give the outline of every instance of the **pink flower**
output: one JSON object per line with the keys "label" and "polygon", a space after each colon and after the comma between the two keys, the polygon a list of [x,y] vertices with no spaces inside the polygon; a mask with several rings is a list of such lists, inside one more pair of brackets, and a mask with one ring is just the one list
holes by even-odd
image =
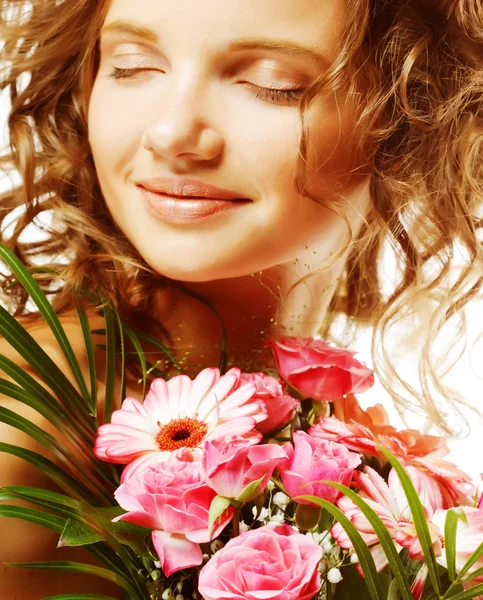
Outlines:
{"label": "pink flower", "polygon": [[[396,472],[392,469],[389,474],[388,483],[374,470],[369,467],[365,467],[365,472],[355,471],[354,476],[354,484],[359,490],[359,494],[376,513],[385,525],[399,550],[403,547],[408,548],[410,557],[415,560],[423,560],[422,551],[413,522],[407,499]],[[337,502],[338,506],[350,520],[357,529],[366,543],[371,547],[371,551],[378,571],[384,569],[389,563],[372,526],[358,507],[346,496],[343,496]],[[442,497],[438,487],[433,480],[410,465],[406,470],[414,485],[429,519],[442,504]],[[341,548],[352,548],[352,544],[345,531],[340,524],[336,523],[330,532]],[[438,528],[429,523],[431,536],[436,554],[441,554],[441,545]]]}
{"label": "pink flower", "polygon": [[225,547],[218,551],[201,570],[199,578],[199,591],[205,600],[309,600],[315,596],[321,587],[318,565],[322,557],[322,550],[314,541],[287,525],[266,526],[246,532],[228,542]]}
{"label": "pink flower", "polygon": [[288,459],[279,465],[279,469],[282,481],[287,493],[299,503],[314,506],[318,505],[307,500],[298,500],[296,496],[311,495],[334,503],[341,494],[338,490],[326,484],[319,483],[324,480],[335,481],[349,487],[354,470],[361,463],[361,456],[348,450],[343,445],[328,441],[315,439],[302,431],[296,431],[293,435],[293,441],[294,445],[288,444],[283,447],[287,451]]}
{"label": "pink flower", "polygon": [[299,401],[284,392],[281,382],[276,378],[260,373],[242,373],[241,378],[241,382],[246,383],[254,383],[256,386],[255,398],[263,400],[265,404],[268,414],[268,418],[257,425],[257,430],[265,435],[280,428],[292,420],[299,406]]}
{"label": "pink flower", "polygon": [[97,457],[108,462],[125,464],[130,463],[123,473],[123,481],[147,465],[166,460],[172,452],[178,449],[202,447],[205,441],[232,435],[240,435],[256,443],[263,437],[254,427],[268,416],[263,401],[254,397],[255,385],[250,383],[240,385],[240,369],[232,368],[222,377],[218,368],[206,368],[193,380],[184,375],[176,376],[166,381],[160,377],[154,380],[143,403],[128,397],[120,409],[113,412],[110,423],[99,426],[94,452]]}
{"label": "pink flower", "polygon": [[374,372],[354,358],[355,352],[334,347],[322,340],[307,338],[283,336],[275,340],[267,340],[265,344],[272,349],[278,371],[284,380],[299,391],[304,397],[327,402],[336,400],[349,393],[360,393],[369,389],[374,383]]}
{"label": "pink flower", "polygon": [[[460,519],[458,521],[456,536],[456,574],[459,573],[464,565],[473,553],[483,541],[483,511],[474,507],[464,506],[454,510],[464,515],[466,522]],[[431,520],[439,529],[441,539],[443,546],[445,545],[444,534],[446,518],[449,510],[436,510]],[[483,574],[472,579],[470,574],[483,567],[483,554],[470,569],[465,577],[471,579],[471,584],[464,587],[469,587],[483,582]],[[446,556],[444,552],[436,558],[438,563],[447,568]]]}
{"label": "pink flower", "polygon": [[452,463],[443,458],[449,451],[443,438],[430,435],[423,435],[417,430],[398,430],[390,425],[387,413],[382,405],[378,404],[363,411],[354,395],[350,394],[334,404],[334,416],[320,419],[309,431],[310,435],[317,438],[335,441],[344,445],[349,449],[377,457],[382,465],[387,462],[379,447],[377,441],[387,448],[405,465],[413,465],[433,478],[439,487],[443,498],[443,509],[462,504],[470,504],[474,495],[474,487],[469,476]]}
{"label": "pink flower", "polygon": [[[275,444],[252,445],[248,440],[238,436],[229,439],[208,441],[205,444],[205,450],[202,461],[206,483],[216,491],[218,495],[230,498],[238,498],[246,487],[257,480],[262,480],[257,490],[253,491],[257,495],[261,493],[266,487],[274,470],[280,462],[288,457],[283,448]],[[245,502],[253,498],[244,498]]]}
{"label": "pink flower", "polygon": [[[160,560],[164,574],[168,576],[179,570],[202,564],[202,553],[199,544],[208,542],[217,537],[232,518],[233,510],[230,506],[221,516],[215,524],[211,536],[208,529],[210,505],[216,494],[204,481],[200,459],[202,451],[198,450],[194,454],[196,460],[186,460],[174,455],[164,462],[150,467],[131,477],[117,489],[114,495],[119,505],[128,512],[114,519],[127,521],[153,530],[152,539]],[[192,453],[184,453],[184,458],[190,458]]]}

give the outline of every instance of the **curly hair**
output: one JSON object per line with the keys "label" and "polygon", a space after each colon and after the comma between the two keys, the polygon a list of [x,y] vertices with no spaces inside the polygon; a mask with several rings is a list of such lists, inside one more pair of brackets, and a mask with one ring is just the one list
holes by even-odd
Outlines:
{"label": "curly hair", "polygon": [[[333,297],[322,333],[329,336],[337,315],[346,315],[347,323],[371,324],[374,328],[372,348],[375,368],[387,390],[399,405],[424,414],[448,433],[452,433],[451,424],[440,417],[434,393],[442,393],[455,411],[461,399],[441,384],[432,346],[441,328],[477,294],[482,285],[481,212],[483,197],[483,7],[480,0],[347,0],[349,18],[336,61],[307,91],[299,107],[303,130],[296,184],[300,192],[304,187],[310,132],[306,122],[307,109],[321,94],[348,93],[355,101],[355,120],[371,179],[372,207],[361,230],[351,241],[343,277]],[[103,291],[126,317],[134,321],[148,309],[153,290],[167,284],[166,278],[152,271],[114,223],[102,197],[87,136],[87,106],[99,61],[98,37],[110,2],[95,0],[1,0],[0,38],[4,41],[0,89],[9,91],[11,106],[8,121],[10,148],[0,159],[4,173],[18,172],[22,182],[0,196],[0,224],[18,207],[24,208],[7,237],[2,226],[2,242],[10,246],[51,294],[60,277],[64,286],[56,286],[54,305],[59,312],[67,308],[80,285]],[[399,377],[384,344],[393,325],[412,314],[420,316],[420,391]],[[389,296],[384,291],[379,265],[388,242],[398,257],[402,275]],[[18,316],[26,313],[26,294],[6,275],[1,286]],[[40,241],[25,241],[21,233],[46,210],[54,216]],[[465,265],[454,277],[457,248],[465,252]],[[47,256],[56,273],[35,268],[39,260]],[[397,392],[396,380],[404,391]]]}

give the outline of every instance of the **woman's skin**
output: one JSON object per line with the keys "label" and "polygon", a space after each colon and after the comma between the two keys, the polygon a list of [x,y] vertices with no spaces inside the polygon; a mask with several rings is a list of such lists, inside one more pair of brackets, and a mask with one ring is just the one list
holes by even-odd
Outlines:
{"label": "woman's skin", "polygon": [[[306,89],[335,58],[345,23],[344,0],[239,0],[235,2],[202,1],[113,0],[101,36],[101,62],[91,95],[88,113],[89,138],[102,192],[115,221],[151,267],[168,277],[182,282],[211,302],[221,316],[228,331],[229,355],[232,363],[247,368],[246,358],[262,346],[264,335],[277,331],[310,336],[318,331],[344,260],[287,294],[291,287],[304,276],[325,264],[347,241],[347,227],[341,218],[319,202],[297,192],[294,185],[301,130],[297,100],[257,97],[264,89]],[[321,201],[337,202],[355,230],[361,225],[369,200],[368,177],[352,173],[358,165],[349,156],[353,123],[348,99],[328,97],[317,101],[310,112],[311,140],[306,188]],[[180,224],[166,223],[152,215],[136,183],[152,177],[189,177],[237,192],[237,196],[253,200],[240,208],[206,220]],[[205,356],[206,364],[213,364],[215,353],[209,351],[220,339],[219,326],[214,316],[188,297],[171,292],[164,295],[157,313],[181,348]],[[286,42],[311,50],[320,58],[278,49],[227,49],[229,45],[245,39]],[[153,41],[123,30],[122,23],[150,29]],[[112,78],[113,69],[143,69],[124,79]]]}
{"label": "woman's skin", "polygon": [[[278,331],[306,336],[316,334],[343,266],[343,257],[329,268],[323,266],[347,241],[347,226],[334,212],[295,190],[293,185],[299,148],[300,124],[297,102],[258,97],[262,87],[276,89],[306,87],[334,60],[345,23],[344,0],[175,0],[113,0],[106,18],[101,60],[88,107],[89,138],[104,198],[118,225],[147,262],[159,273],[181,282],[213,304],[227,328],[230,362],[245,369],[258,370],[264,366],[258,355],[265,335]],[[357,164],[350,157],[353,126],[349,99],[328,97],[317,101],[310,112],[311,142],[308,164],[307,189],[321,200],[337,203],[355,231],[360,227],[369,203],[369,177],[354,174]],[[149,211],[136,184],[145,178],[185,176],[235,191],[252,202],[208,220],[179,224],[161,222]],[[220,327],[213,313],[188,296],[172,289],[156,298],[155,311],[176,342],[178,350],[196,355],[196,368],[217,364]],[[103,589],[102,581],[82,581],[64,573],[0,569],[0,597],[10,600],[36,600],[51,593]],[[39,560],[78,559],[78,551],[55,550],[55,537],[34,525],[7,519],[2,521],[3,543],[0,547],[0,563]],[[45,478],[20,461],[0,454],[1,485],[47,485]],[[226,46],[245,38],[288,42],[311,49],[321,57],[317,60],[291,51],[259,49],[228,50]],[[86,370],[80,330],[75,315],[62,317],[72,342]],[[59,365],[63,360],[49,332],[41,325],[32,333]],[[38,450],[31,440],[14,429],[0,423],[0,439]],[[119,20],[150,29],[157,42],[114,29]],[[4,398],[0,403],[33,419],[43,429],[50,425],[13,401]],[[109,76],[114,68],[146,68],[130,79],[115,79]],[[288,295],[290,288],[301,278],[316,269],[322,270]],[[7,343],[0,341],[0,353],[10,353]]]}

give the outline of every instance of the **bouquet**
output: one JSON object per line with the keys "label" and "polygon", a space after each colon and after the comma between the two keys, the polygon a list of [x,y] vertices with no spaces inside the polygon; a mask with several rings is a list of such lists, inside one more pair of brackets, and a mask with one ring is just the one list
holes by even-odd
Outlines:
{"label": "bouquet", "polygon": [[[23,458],[49,474],[63,493],[28,487],[0,487],[0,516],[30,520],[59,533],[59,546],[84,546],[104,567],[66,561],[26,563],[16,566],[92,573],[119,584],[127,600],[261,600],[358,599],[382,600],[483,599],[483,497],[467,474],[443,457],[448,451],[442,438],[392,427],[381,404],[363,411],[356,397],[374,385],[374,374],[353,353],[318,338],[279,337],[265,342],[273,356],[277,372],[242,373],[239,368],[226,369],[226,353],[222,353],[219,366],[204,369],[193,379],[179,373],[169,377],[148,360],[141,343],[151,344],[177,364],[168,347],[149,335],[134,332],[106,302],[103,309],[106,362],[102,420],[97,410],[98,388],[93,339],[85,311],[77,308],[89,365],[89,381],[85,381],[65,331],[37,282],[8,249],[0,246],[0,254],[52,330],[78,384],[74,385],[11,314],[0,306],[0,333],[25,359],[45,386],[4,356],[0,356],[0,367],[10,379],[0,379],[0,392],[30,406],[49,420],[69,442],[65,445],[7,408],[0,408],[0,419],[29,434],[57,457],[57,462],[0,441],[0,450]],[[125,397],[126,369],[133,358],[139,369],[139,397]],[[52,600],[114,600],[100,595],[76,594],[48,598]],[[115,378],[122,382],[118,408],[114,410]],[[30,502],[31,509],[11,502],[19,499]]]}

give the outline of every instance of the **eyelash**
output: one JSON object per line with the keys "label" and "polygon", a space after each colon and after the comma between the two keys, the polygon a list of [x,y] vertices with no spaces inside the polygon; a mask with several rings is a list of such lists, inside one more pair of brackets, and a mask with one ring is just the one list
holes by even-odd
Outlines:
{"label": "eyelash", "polygon": [[[278,102],[285,100],[291,102],[298,101],[304,92],[303,88],[284,90],[272,88],[266,88],[258,86],[254,86],[259,90],[256,94],[256,98]],[[116,79],[125,79],[133,77],[139,72],[145,71],[151,69],[130,69],[113,67],[114,70],[107,76]]]}

